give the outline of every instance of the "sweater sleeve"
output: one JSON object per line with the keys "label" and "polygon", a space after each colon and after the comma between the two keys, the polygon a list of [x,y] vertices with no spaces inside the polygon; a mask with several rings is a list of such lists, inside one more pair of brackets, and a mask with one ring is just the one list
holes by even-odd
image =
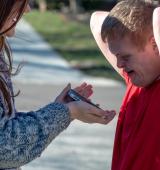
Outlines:
{"label": "sweater sleeve", "polygon": [[4,110],[3,105],[4,104],[0,103],[0,168],[12,168],[19,167],[31,161],[40,155],[42,152],[50,143],[56,136],[66,128],[67,128],[71,121],[69,114],[69,109],[65,105],[58,103],[52,103],[38,110],[25,113],[21,112],[17,112],[13,118],[9,118],[6,116],[4,116]]}

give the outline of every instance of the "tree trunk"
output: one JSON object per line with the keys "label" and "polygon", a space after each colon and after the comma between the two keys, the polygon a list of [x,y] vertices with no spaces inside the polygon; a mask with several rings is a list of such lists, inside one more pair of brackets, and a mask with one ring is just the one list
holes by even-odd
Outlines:
{"label": "tree trunk", "polygon": [[70,7],[70,11],[74,14],[78,14],[80,12],[81,6],[80,7],[81,1],[79,0],[69,0]]}
{"label": "tree trunk", "polygon": [[40,12],[45,12],[47,9],[47,5],[46,0],[39,0],[39,5],[38,3]]}

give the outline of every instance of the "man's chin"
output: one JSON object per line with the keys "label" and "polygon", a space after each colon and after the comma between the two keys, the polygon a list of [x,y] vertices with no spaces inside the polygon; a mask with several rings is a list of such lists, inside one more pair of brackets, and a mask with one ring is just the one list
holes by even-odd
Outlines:
{"label": "man's chin", "polygon": [[131,79],[131,81],[134,86],[141,87],[146,87],[150,85],[152,83],[149,83],[137,81]]}
{"label": "man's chin", "polygon": [[132,77],[130,77],[130,80],[134,86],[140,87],[144,87],[143,83],[139,81]]}

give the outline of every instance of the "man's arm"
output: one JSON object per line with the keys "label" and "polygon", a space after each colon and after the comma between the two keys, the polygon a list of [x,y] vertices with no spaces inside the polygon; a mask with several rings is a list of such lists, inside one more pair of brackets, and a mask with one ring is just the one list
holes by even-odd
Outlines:
{"label": "man's arm", "polygon": [[109,51],[107,43],[104,43],[101,38],[101,29],[104,19],[107,17],[108,13],[109,12],[98,11],[96,12],[95,12],[91,15],[90,24],[91,31],[95,39],[98,46],[105,57],[118,73],[122,76],[122,71],[118,68],[116,62],[117,64],[116,57]]}

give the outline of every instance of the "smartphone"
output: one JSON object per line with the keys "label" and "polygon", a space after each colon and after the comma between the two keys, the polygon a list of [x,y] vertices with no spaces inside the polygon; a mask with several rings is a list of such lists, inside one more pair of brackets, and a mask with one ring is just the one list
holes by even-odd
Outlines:
{"label": "smartphone", "polygon": [[88,103],[100,109],[102,108],[100,108],[95,104],[89,101],[84,97],[77,93],[75,90],[71,89],[68,91],[68,95],[72,100],[73,101],[83,101]]}

